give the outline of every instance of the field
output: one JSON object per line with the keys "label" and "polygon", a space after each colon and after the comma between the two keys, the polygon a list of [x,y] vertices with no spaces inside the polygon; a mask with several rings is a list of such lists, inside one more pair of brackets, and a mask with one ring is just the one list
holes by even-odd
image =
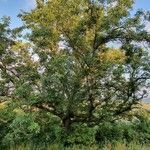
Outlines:
{"label": "field", "polygon": [[150,103],[142,103],[142,107],[147,110],[150,111]]}

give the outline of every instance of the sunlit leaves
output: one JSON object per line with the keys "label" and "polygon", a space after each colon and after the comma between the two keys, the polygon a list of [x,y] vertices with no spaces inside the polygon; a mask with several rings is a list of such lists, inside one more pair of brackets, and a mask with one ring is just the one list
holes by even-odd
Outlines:
{"label": "sunlit leaves", "polygon": [[108,62],[108,63],[115,64],[123,63],[125,60],[125,54],[122,50],[118,49],[108,49],[107,51],[99,54],[100,58],[101,59]]}

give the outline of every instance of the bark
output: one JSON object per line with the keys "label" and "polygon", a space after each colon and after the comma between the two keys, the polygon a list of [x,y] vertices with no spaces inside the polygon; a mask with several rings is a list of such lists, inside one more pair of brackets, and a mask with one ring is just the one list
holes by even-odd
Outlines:
{"label": "bark", "polygon": [[72,122],[71,123],[71,118],[70,117],[66,117],[62,120],[63,126],[63,127],[67,134],[69,131],[70,131]]}

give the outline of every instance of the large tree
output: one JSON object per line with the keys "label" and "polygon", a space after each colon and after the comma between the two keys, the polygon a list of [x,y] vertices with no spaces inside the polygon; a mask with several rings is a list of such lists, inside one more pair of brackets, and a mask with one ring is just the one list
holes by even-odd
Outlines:
{"label": "large tree", "polygon": [[[31,30],[29,37],[30,42],[32,42],[32,49],[29,50],[36,55],[33,56],[39,59],[37,61],[38,67],[33,67],[36,65],[30,65],[31,72],[28,73],[28,77],[23,79],[20,85],[16,87],[15,93],[18,98],[25,101],[27,105],[46,111],[50,112],[60,119],[64,128],[68,131],[73,123],[85,123],[90,126],[97,125],[104,121],[113,121],[120,118],[127,112],[131,110],[146,94],[146,90],[141,90],[147,86],[150,75],[150,62],[149,55],[142,43],[144,43],[147,47],[150,41],[150,34],[144,29],[145,12],[139,11],[133,16],[129,15],[132,8],[133,0],[52,0],[37,0],[37,7],[30,12],[25,12],[21,14],[21,16],[27,28]],[[29,78],[34,72],[38,73],[38,78]],[[28,70],[22,72],[28,72]]]}

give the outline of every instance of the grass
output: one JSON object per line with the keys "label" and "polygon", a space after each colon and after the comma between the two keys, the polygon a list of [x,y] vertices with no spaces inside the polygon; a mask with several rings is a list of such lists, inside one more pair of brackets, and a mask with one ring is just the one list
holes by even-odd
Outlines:
{"label": "grass", "polygon": [[142,107],[147,110],[150,111],[150,103],[142,103]]}
{"label": "grass", "polygon": [[80,145],[76,145],[65,148],[60,144],[54,144],[45,146],[44,144],[39,146],[38,146],[34,144],[26,144],[28,145],[24,144],[18,146],[12,147],[11,146],[10,150],[150,150],[150,145],[141,145],[137,143],[135,143],[133,142],[128,144],[124,142],[117,142],[114,144],[109,143],[105,144],[101,149],[98,144],[97,146],[96,144],[94,145],[86,146]]}

